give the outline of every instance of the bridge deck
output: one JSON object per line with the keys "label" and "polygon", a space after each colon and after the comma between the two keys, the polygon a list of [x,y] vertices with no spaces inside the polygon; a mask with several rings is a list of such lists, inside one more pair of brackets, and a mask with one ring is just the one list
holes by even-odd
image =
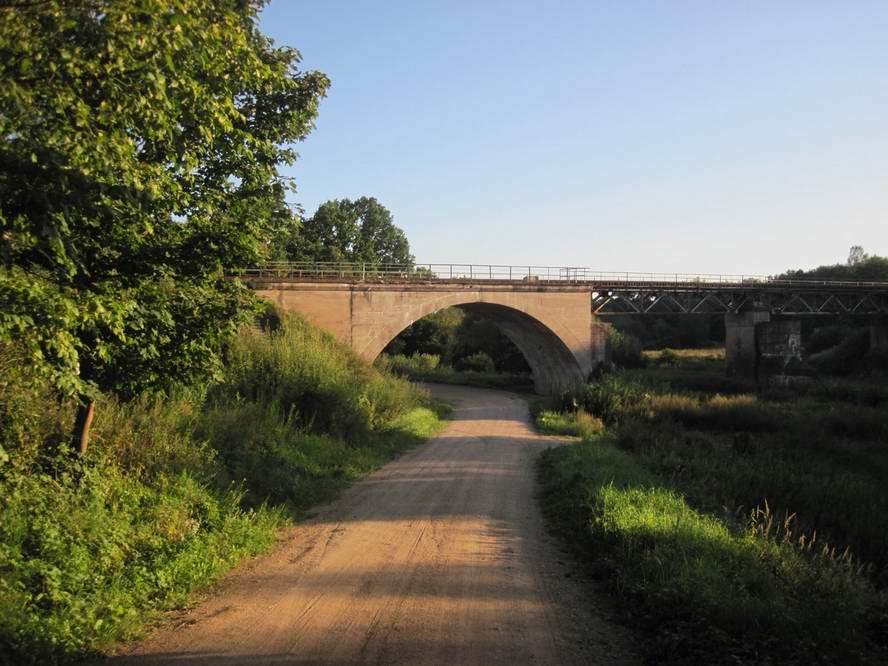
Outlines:
{"label": "bridge deck", "polygon": [[240,278],[256,285],[278,284],[307,285],[350,285],[368,289],[448,289],[488,288],[521,291],[591,291],[593,312],[600,315],[631,314],[694,314],[735,312],[750,306],[764,307],[776,314],[848,314],[861,315],[888,314],[888,282],[817,280],[800,280],[769,276],[598,272],[586,268],[450,264],[374,265],[347,263],[272,263],[245,270]]}

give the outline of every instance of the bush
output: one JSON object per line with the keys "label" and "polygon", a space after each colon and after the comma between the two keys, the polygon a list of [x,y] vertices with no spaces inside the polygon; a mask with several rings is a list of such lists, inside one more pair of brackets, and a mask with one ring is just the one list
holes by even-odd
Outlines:
{"label": "bush", "polygon": [[[457,370],[447,365],[439,364],[439,358],[434,355],[417,353],[411,356],[381,354],[375,362],[376,368],[418,381],[424,381],[458,385],[463,385],[522,391],[529,391],[533,389],[533,380],[529,375],[523,374],[501,373],[494,370],[480,371],[469,369]],[[486,361],[480,362],[489,367]]]}
{"label": "bush", "polygon": [[650,418],[670,418],[688,427],[719,431],[760,433],[765,432],[776,432],[786,427],[785,417],[769,406],[758,403],[754,396],[748,395],[723,396],[716,395],[707,400],[700,400],[691,396],[675,394],[661,394],[652,397],[645,405]]}
{"label": "bush", "polygon": [[668,348],[662,350],[657,358],[658,365],[669,367],[673,367],[679,364],[681,357],[672,350]]}
{"label": "bush", "polygon": [[814,330],[805,343],[805,349],[808,354],[816,354],[836,346],[846,339],[851,332],[850,328],[845,325],[832,325],[822,326]]}
{"label": "bush", "polygon": [[458,360],[456,364],[456,369],[485,373],[492,373],[496,372],[496,368],[494,362],[490,356],[484,352],[479,351],[463,358]]}
{"label": "bush", "polygon": [[642,352],[640,341],[632,335],[620,332],[618,329],[610,328],[608,336],[608,343],[612,362],[617,366],[621,368],[641,368],[646,366],[646,360]]}
{"label": "bush", "polygon": [[650,388],[639,382],[627,379],[624,375],[619,373],[606,376],[597,382],[587,384],[565,391],[559,396],[558,407],[560,411],[571,412],[582,409],[594,416],[601,418],[606,423],[614,423],[625,413],[638,408],[651,398]]}
{"label": "bush", "polygon": [[808,360],[818,371],[826,374],[838,376],[845,376],[850,374],[860,367],[869,350],[870,334],[868,329],[861,329],[850,334],[839,344],[819,353],[811,355]]}
{"label": "bush", "polygon": [[434,354],[420,353],[416,353],[410,356],[398,354],[391,355],[381,354],[375,365],[381,369],[403,376],[409,376],[426,373],[430,373],[436,370],[440,365],[440,357]]}
{"label": "bush", "polygon": [[54,430],[31,429],[29,446],[12,451],[0,481],[0,663],[44,663],[104,647],[121,638],[132,636],[150,610],[184,604],[193,589],[209,584],[241,558],[262,551],[274,541],[276,530],[286,522],[282,512],[268,508],[242,509],[238,487],[216,488],[212,477],[218,469],[214,451],[188,431],[193,426],[193,402],[187,397],[156,403],[119,404],[106,398],[98,402],[92,449],[85,460],[76,460],[66,452],[47,449],[39,440],[53,437]]}

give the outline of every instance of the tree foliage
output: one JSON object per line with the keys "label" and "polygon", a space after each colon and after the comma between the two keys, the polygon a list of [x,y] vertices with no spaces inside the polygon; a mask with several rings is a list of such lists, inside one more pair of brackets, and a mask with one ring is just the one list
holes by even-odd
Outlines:
{"label": "tree foliage", "polygon": [[418,320],[399,334],[386,348],[386,353],[413,356],[417,354],[435,354],[446,365],[452,365],[458,368],[467,367],[465,360],[478,354],[483,354],[490,359],[497,371],[512,373],[529,373],[530,369],[524,356],[507,336],[490,320],[473,313],[467,313],[458,308],[445,308]]}
{"label": "tree foliage", "polygon": [[857,245],[851,247],[847,261],[843,264],[825,265],[810,270],[792,270],[785,273],[780,277],[788,279],[809,280],[876,281],[888,281],[888,257],[867,254],[862,247]]}
{"label": "tree foliage", "polygon": [[276,168],[295,159],[291,144],[308,134],[328,81],[322,73],[298,71],[299,52],[276,46],[257,29],[259,3],[246,0],[46,0],[0,8],[0,206],[0,340],[15,340],[61,393],[87,400],[98,390],[110,390],[125,396],[218,372],[221,349],[252,300],[244,288],[224,275],[261,259],[271,233],[293,221],[283,197],[290,184]]}
{"label": "tree foliage", "polygon": [[869,255],[865,252],[863,247],[859,245],[855,245],[850,248],[847,263],[850,266],[855,266],[868,259]]}
{"label": "tree foliage", "polygon": [[394,224],[392,214],[373,197],[362,197],[354,201],[347,199],[334,200],[323,203],[312,216],[304,221],[298,239],[291,240],[288,254],[292,260],[311,261],[361,262],[374,265],[385,264],[401,264],[412,265],[414,258],[410,252],[409,243],[404,232]]}

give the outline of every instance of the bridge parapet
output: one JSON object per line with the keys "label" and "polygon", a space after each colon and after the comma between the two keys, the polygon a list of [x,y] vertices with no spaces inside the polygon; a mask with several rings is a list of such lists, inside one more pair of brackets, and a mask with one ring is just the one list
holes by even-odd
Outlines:
{"label": "bridge parapet", "polygon": [[875,288],[888,289],[888,282],[864,281],[808,280],[785,279],[781,277],[747,274],[660,273],[652,272],[597,271],[587,267],[483,264],[377,264],[350,262],[269,262],[262,265],[246,269],[240,277],[247,279],[389,283],[410,282],[450,282],[487,284],[500,282],[530,284],[571,284],[591,286],[621,286],[693,288],[742,288],[755,289],[764,287],[803,288]]}
{"label": "bridge parapet", "polygon": [[583,290],[591,293],[593,315],[611,315],[718,314],[737,313],[754,305],[776,314],[808,315],[825,314],[875,315],[888,313],[888,282],[784,279],[776,276],[672,273],[616,272],[595,271],[586,267],[477,264],[374,264],[339,262],[274,262],[245,270],[240,277],[261,289],[267,284],[304,283],[331,283],[409,288],[480,287],[535,291]]}

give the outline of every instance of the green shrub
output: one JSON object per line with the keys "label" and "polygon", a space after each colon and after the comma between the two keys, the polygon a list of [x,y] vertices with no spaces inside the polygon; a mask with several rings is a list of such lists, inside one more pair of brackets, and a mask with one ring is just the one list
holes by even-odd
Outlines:
{"label": "green shrub", "polygon": [[645,405],[649,418],[656,419],[670,418],[689,427],[716,431],[757,433],[778,431],[786,427],[786,418],[776,410],[758,402],[754,396],[748,395],[722,396],[717,394],[706,401],[695,397],[681,394],[660,394],[651,397]]}
{"label": "green shrub", "polygon": [[869,351],[870,334],[868,329],[861,329],[850,334],[841,342],[835,346],[813,355],[808,358],[809,363],[819,371],[829,375],[842,376],[848,375],[858,369]]}
{"label": "green shrub", "polygon": [[808,354],[815,354],[827,350],[836,346],[846,339],[852,331],[848,326],[832,324],[820,327],[814,330],[805,342],[805,349]]}
{"label": "green shrub", "polygon": [[239,493],[230,491],[215,493],[189,473],[156,472],[150,484],[119,467],[99,462],[94,458],[82,462],[66,457],[54,459],[50,473],[32,465],[5,475],[0,487],[0,659],[16,663],[45,662],[99,649],[135,633],[148,611],[183,604],[193,589],[207,585],[240,559],[264,550],[273,542],[276,530],[285,523],[283,513],[265,508],[246,512],[239,507]]}
{"label": "green shrub", "polygon": [[484,373],[494,373],[496,369],[493,359],[484,352],[480,351],[460,359],[455,366],[459,370],[465,370]]}
{"label": "green shrub", "polygon": [[638,381],[627,379],[625,375],[618,373],[606,376],[600,380],[567,390],[559,396],[558,406],[561,411],[570,412],[582,409],[608,423],[616,422],[622,414],[638,408],[651,398],[650,387]]}
{"label": "green shrub", "polygon": [[409,376],[413,374],[430,373],[437,369],[440,364],[440,359],[439,355],[424,353],[416,353],[410,356],[398,354],[390,355],[382,354],[377,361],[377,367],[383,368],[398,375]]}
{"label": "green shrub", "polygon": [[611,360],[618,368],[641,368],[646,366],[646,360],[642,352],[641,344],[638,338],[626,333],[621,332],[617,329],[611,328],[608,334],[608,342]]}
{"label": "green shrub", "polygon": [[274,404],[243,403],[210,408],[202,420],[201,434],[213,443],[223,465],[223,470],[216,483],[242,482],[245,491],[244,504],[250,507],[259,507],[269,504],[286,507],[290,514],[300,516],[310,506],[333,499],[338,492],[360,476],[379,467],[394,456],[434,435],[440,423],[436,413],[428,407],[417,407],[405,412],[377,430],[346,440],[326,434],[309,433],[294,427],[294,423],[281,415],[281,410]]}
{"label": "green shrub", "polygon": [[677,366],[680,362],[680,357],[672,350],[668,348],[662,350],[657,358],[658,365],[669,367]]}
{"label": "green shrub", "polygon": [[422,381],[522,391],[532,391],[534,386],[532,377],[524,374],[502,373],[494,371],[458,370],[439,363],[439,356],[418,353],[411,356],[396,354],[391,355],[381,354],[375,363],[376,367],[384,371],[409,378],[415,381]]}

